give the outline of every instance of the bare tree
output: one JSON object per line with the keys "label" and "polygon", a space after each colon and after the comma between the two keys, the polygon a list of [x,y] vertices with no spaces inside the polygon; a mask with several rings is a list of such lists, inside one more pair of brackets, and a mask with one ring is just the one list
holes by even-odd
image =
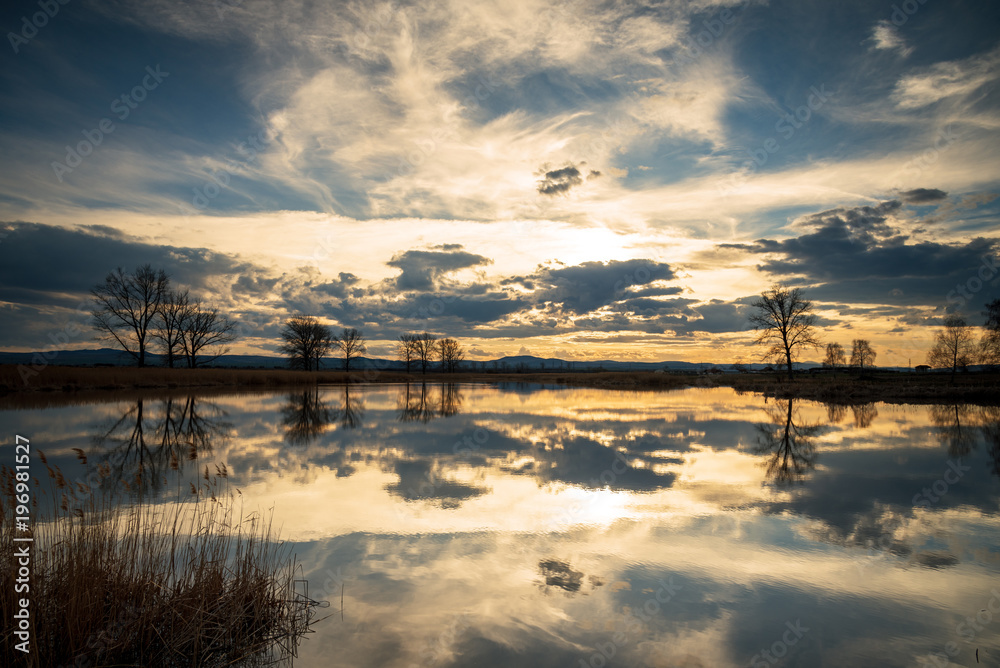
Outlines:
{"label": "bare tree", "polygon": [[931,366],[952,369],[951,382],[954,383],[956,371],[960,368],[965,368],[974,361],[976,349],[972,328],[960,315],[954,314],[947,317],[944,322],[944,328],[935,334],[935,343],[928,355],[928,362]]}
{"label": "bare tree", "polygon": [[987,309],[981,313],[987,317],[984,327],[985,330],[980,341],[980,348],[979,352],[982,363],[993,366],[1000,364],[1000,299],[995,299],[985,305]]}
{"label": "bare tree", "polygon": [[101,333],[101,338],[114,341],[136,360],[137,366],[142,367],[146,366],[146,354],[151,332],[165,296],[169,288],[169,279],[164,271],[154,269],[148,263],[127,274],[120,266],[106,276],[105,282],[92,288],[91,293],[96,305],[92,312],[93,326]]}
{"label": "bare tree", "polygon": [[[213,361],[228,351],[226,345],[236,339],[236,323],[221,315],[216,308],[204,308],[198,301],[189,306],[180,326],[182,348],[189,367],[195,369],[198,365]],[[218,346],[209,353],[204,352],[214,346]],[[200,354],[204,359],[199,359]]]}
{"label": "bare tree", "polygon": [[435,355],[436,345],[436,340],[434,336],[426,332],[416,336],[414,343],[414,348],[416,355],[416,359],[420,361],[421,369],[421,373],[426,373],[427,367]]}
{"label": "bare tree", "polygon": [[412,362],[417,358],[416,343],[417,335],[405,333],[399,336],[399,342],[397,345],[397,354],[401,360],[405,362],[406,368],[406,373],[410,372]]}
{"label": "bare tree", "polygon": [[449,338],[444,338],[438,341],[438,350],[443,370],[450,372],[455,372],[459,364],[464,358],[464,351],[461,346],[455,339]]}
{"label": "bare tree", "polygon": [[845,355],[843,347],[838,343],[829,343],[826,348],[826,357],[823,363],[824,366],[833,369],[843,366],[845,363]]}
{"label": "bare tree", "polygon": [[183,355],[182,328],[190,310],[189,295],[187,290],[181,291],[168,290],[161,304],[158,316],[157,327],[151,334],[161,344],[167,367],[174,368],[175,362]]}
{"label": "bare tree", "polygon": [[783,286],[776,285],[761,294],[751,305],[758,311],[750,315],[750,322],[757,331],[756,344],[769,346],[764,357],[785,360],[789,379],[793,378],[793,358],[800,347],[807,346],[820,346],[814,332],[816,316],[812,313],[813,305],[809,300],[804,299],[799,288],[789,289]]}
{"label": "bare tree", "polygon": [[863,376],[866,367],[871,367],[874,363],[877,354],[872,348],[868,340],[862,339],[854,339],[852,345],[851,366],[858,368]]}
{"label": "bare tree", "polygon": [[353,328],[345,328],[340,336],[334,337],[333,341],[340,350],[343,355],[343,365],[345,371],[349,371],[350,360],[363,354],[367,351],[365,339],[360,330]]}
{"label": "bare tree", "polygon": [[318,370],[322,359],[329,354],[333,345],[333,336],[329,327],[319,322],[314,316],[296,316],[286,322],[281,333],[283,342],[278,349],[289,357],[289,366],[293,368],[302,369],[307,371]]}

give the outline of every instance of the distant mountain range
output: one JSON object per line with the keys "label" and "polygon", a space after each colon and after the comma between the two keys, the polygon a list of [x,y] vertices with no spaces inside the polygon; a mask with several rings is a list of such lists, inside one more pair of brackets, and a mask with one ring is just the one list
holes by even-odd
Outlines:
{"label": "distant mountain range", "polygon": [[[733,371],[733,364],[696,363],[677,361],[651,362],[629,362],[610,360],[588,361],[569,361],[556,358],[543,358],[527,355],[520,355],[485,361],[466,361],[461,364],[464,370],[537,371],[594,370],[617,371],[646,371],[665,370],[694,372],[716,368],[725,371]],[[39,353],[0,352],[0,364],[36,364],[43,360],[51,364],[74,366],[130,366],[134,364],[132,358],[118,349],[103,348],[94,350],[50,351]],[[286,368],[286,361],[284,357],[256,355],[222,355],[211,366],[231,368]],[[352,368],[360,369],[373,368],[388,370],[405,370],[405,364],[399,360],[361,357],[352,361]],[[147,354],[148,364],[152,366],[163,366],[163,357],[156,354]],[[324,369],[340,369],[341,361],[337,358],[330,358],[324,361]],[[804,362],[794,366],[805,369],[822,366],[818,363]],[[765,368],[764,364],[745,364],[747,369],[758,370]],[[907,370],[905,367],[879,367],[883,369]]]}

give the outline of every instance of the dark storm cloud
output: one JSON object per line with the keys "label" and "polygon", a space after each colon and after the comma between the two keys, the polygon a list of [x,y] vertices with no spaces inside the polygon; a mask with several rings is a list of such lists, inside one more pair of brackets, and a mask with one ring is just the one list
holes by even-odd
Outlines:
{"label": "dark storm cloud", "polygon": [[540,194],[551,196],[568,192],[570,189],[583,183],[580,170],[575,165],[570,165],[560,169],[546,171],[542,180],[538,182],[538,187],[537,189]]}
{"label": "dark storm cloud", "polygon": [[252,270],[253,266],[229,256],[204,249],[153,245],[129,238],[119,233],[109,233],[107,228],[83,228],[75,230],[33,223],[5,223],[0,228],[7,235],[0,246],[0,282],[5,290],[19,288],[46,293],[84,294],[93,286],[101,282],[108,272],[119,266],[129,270],[146,263],[165,270],[175,282],[197,289],[203,287],[208,276],[245,273]]}
{"label": "dark storm cloud", "polygon": [[409,250],[395,256],[386,264],[403,272],[395,279],[395,287],[400,290],[409,291],[429,291],[437,288],[438,280],[445,274],[463,269],[492,263],[491,259],[462,250],[462,246],[457,244],[448,244],[436,248],[444,250]]}
{"label": "dark storm cloud", "polygon": [[635,260],[601,262],[594,261],[572,266],[552,267],[540,267],[531,275],[506,279],[504,285],[518,284],[533,291],[531,298],[535,304],[551,303],[557,305],[564,311],[579,315],[585,314],[620,300],[627,296],[626,292],[636,286],[644,286],[658,280],[671,280],[677,277],[675,271],[667,264],[650,260],[634,259]]}
{"label": "dark storm cloud", "polygon": [[[5,235],[0,243],[0,301],[7,302],[0,345],[41,349],[83,346],[97,347],[89,316],[92,304],[88,290],[102,281],[109,271],[121,266],[128,271],[146,263],[165,270],[175,285],[189,288],[214,304],[266,294],[279,280],[271,277],[267,270],[236,258],[204,249],[150,245],[103,226],[91,226],[69,229],[40,224],[19,222],[0,224],[0,231]],[[263,336],[261,318],[233,312],[234,317],[261,325],[254,332]],[[231,294],[218,291],[220,277],[231,286]]]}
{"label": "dark storm cloud", "polygon": [[945,200],[947,197],[947,192],[937,189],[932,189],[919,188],[907,191],[904,191],[899,193],[903,200],[909,203],[917,204],[921,204]]}
{"label": "dark storm cloud", "polygon": [[992,262],[999,239],[978,237],[967,242],[951,243],[928,241],[908,243],[909,237],[891,223],[891,217],[902,205],[894,200],[877,205],[846,209],[840,208],[808,216],[796,225],[812,230],[797,237],[778,241],[762,239],[750,244],[725,244],[721,246],[770,256],[758,268],[778,276],[799,276],[821,285],[810,289],[810,295],[816,298],[853,303],[880,303],[941,304],[956,284],[964,284],[987,261]]}
{"label": "dark storm cloud", "polygon": [[333,297],[341,299],[347,298],[351,288],[359,282],[360,278],[353,274],[345,272],[340,272],[337,279],[332,281],[316,285],[315,288]]}
{"label": "dark storm cloud", "polygon": [[238,277],[236,281],[232,284],[232,290],[234,295],[238,295],[256,297],[264,297],[271,294],[275,289],[281,277],[269,277],[251,272],[246,272]]}

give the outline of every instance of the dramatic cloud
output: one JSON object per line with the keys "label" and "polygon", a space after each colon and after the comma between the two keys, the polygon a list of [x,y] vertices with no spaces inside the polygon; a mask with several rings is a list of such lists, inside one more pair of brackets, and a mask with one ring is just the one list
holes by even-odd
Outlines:
{"label": "dramatic cloud", "polygon": [[[110,0],[69,4],[0,66],[0,153],[0,220],[27,221],[0,233],[0,305],[10,317],[0,345],[29,347],[71,314],[89,287],[116,265],[155,264],[206,299],[257,325],[233,351],[270,349],[266,340],[289,314],[311,313],[338,325],[363,327],[381,351],[403,330],[458,335],[486,354],[526,347],[546,356],[559,349],[593,356],[711,358],[739,342],[746,299],[777,279],[804,286],[825,309],[850,308],[841,325],[882,345],[879,360],[906,362],[879,338],[899,324],[883,307],[906,308],[924,321],[977,272],[1000,230],[1000,157],[998,9],[923,2],[914,15],[866,2],[833,19],[820,2],[604,2],[597,0],[478,2],[386,2]],[[986,300],[997,288],[987,281],[973,298]]]}
{"label": "dramatic cloud", "polygon": [[938,189],[932,189],[919,188],[901,192],[900,195],[905,202],[916,204],[922,204],[939,201],[947,199],[947,193]]}
{"label": "dramatic cloud", "polygon": [[386,265],[402,270],[400,275],[395,280],[396,289],[407,291],[430,291],[437,288],[439,279],[447,274],[468,268],[490,264],[492,260],[483,256],[460,250],[460,246],[450,244],[437,247],[441,250],[410,250],[393,257]]}
{"label": "dramatic cloud", "polygon": [[1000,245],[1000,238],[977,237],[967,241],[950,243],[929,240],[911,241],[909,235],[893,222],[892,217],[900,208],[900,201],[893,200],[879,205],[827,211],[806,216],[795,223],[795,227],[813,230],[799,236],[782,240],[761,239],[751,244],[727,244],[722,247],[739,249],[767,256],[759,268],[778,277],[798,276],[825,285],[813,289],[812,294],[828,299],[846,302],[905,303],[921,302],[939,307],[956,284],[964,285],[969,277],[975,277],[985,262],[990,262]]}
{"label": "dramatic cloud", "polygon": [[569,191],[572,187],[577,186],[583,183],[580,171],[576,166],[571,165],[560,169],[548,171],[544,172],[544,177],[538,184],[537,191],[544,195],[550,195],[563,194]]}
{"label": "dramatic cloud", "polygon": [[[532,291],[532,299],[539,304],[552,303],[569,313],[581,315],[610,304],[623,298],[627,291],[637,286],[645,286],[656,281],[669,281],[676,277],[674,270],[666,264],[644,260],[631,260],[627,261],[587,262],[575,266],[563,267],[540,267],[533,275],[507,279],[506,284],[517,284]],[[660,294],[674,294],[678,288],[664,288]]]}

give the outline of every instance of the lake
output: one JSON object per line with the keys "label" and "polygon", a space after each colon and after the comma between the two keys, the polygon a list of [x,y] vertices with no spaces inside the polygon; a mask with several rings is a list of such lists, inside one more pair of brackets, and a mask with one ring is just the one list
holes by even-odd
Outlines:
{"label": "lake", "polygon": [[[1000,645],[1000,408],[957,405],[828,406],[803,400],[777,401],[724,388],[637,392],[521,385],[408,385],[328,387],[253,394],[128,395],[111,401],[0,412],[3,433],[24,435],[72,480],[105,461],[127,480],[142,462],[144,493],[171,500],[209,468],[223,464],[246,509],[271,509],[282,537],[292,543],[313,598],[330,601],[329,615],[300,644],[295,666],[804,666],[999,665]],[[72,448],[85,450],[89,463],[84,467]]]}

